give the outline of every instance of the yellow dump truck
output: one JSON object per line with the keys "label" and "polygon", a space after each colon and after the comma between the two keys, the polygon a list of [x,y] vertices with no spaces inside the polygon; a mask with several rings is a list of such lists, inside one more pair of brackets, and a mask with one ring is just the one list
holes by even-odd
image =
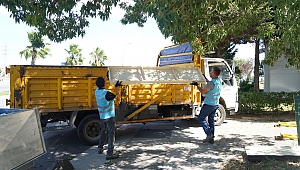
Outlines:
{"label": "yellow dump truck", "polygon": [[[156,67],[140,67],[118,66],[99,67],[89,66],[42,66],[20,65],[12,65],[6,69],[6,73],[10,73],[10,99],[7,99],[7,104],[12,108],[29,109],[37,107],[41,116],[41,123],[44,131],[72,128],[74,124],[77,128],[78,135],[81,141],[88,145],[98,144],[99,118],[94,92],[96,88],[95,82],[96,78],[100,76],[104,77],[109,70],[110,82],[106,83],[107,88],[115,92],[114,87],[115,82],[119,80],[123,82],[119,91],[121,98],[115,102],[116,106],[116,119],[118,124],[157,121],[165,120],[188,119],[196,117],[201,107],[202,101],[202,97],[198,90],[188,83],[194,80],[204,84],[205,80],[202,74],[205,73],[208,78],[209,68],[215,65],[220,66],[222,73],[221,77],[225,80],[223,93],[220,100],[221,105],[217,112],[215,121],[216,125],[220,125],[224,120],[226,116],[226,109],[237,111],[237,85],[232,71],[227,63],[223,59],[207,58],[203,58],[190,52],[186,52],[176,51],[171,54],[163,55],[163,49],[158,57],[158,63]],[[48,123],[62,121],[68,123],[63,126],[47,126]],[[165,48],[166,51],[172,50],[178,46]]]}

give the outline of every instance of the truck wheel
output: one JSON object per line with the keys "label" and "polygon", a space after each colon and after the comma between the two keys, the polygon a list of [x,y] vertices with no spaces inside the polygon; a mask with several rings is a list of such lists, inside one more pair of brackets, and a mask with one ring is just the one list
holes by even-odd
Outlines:
{"label": "truck wheel", "polygon": [[217,108],[216,114],[214,119],[215,121],[215,125],[217,126],[221,125],[224,121],[226,117],[226,112],[223,106],[220,104],[218,110]]}
{"label": "truck wheel", "polygon": [[79,125],[77,128],[77,133],[80,140],[87,145],[94,145],[98,144],[99,140],[100,122],[99,115],[93,114],[92,114],[83,118],[79,124]]}

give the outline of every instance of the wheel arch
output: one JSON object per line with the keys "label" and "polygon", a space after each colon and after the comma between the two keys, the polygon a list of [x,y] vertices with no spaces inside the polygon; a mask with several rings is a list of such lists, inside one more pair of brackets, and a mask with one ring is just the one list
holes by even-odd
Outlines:
{"label": "wheel arch", "polygon": [[93,114],[99,114],[98,111],[99,110],[86,110],[82,111],[79,111],[75,120],[74,124],[77,128],[78,127],[81,121],[87,116]]}
{"label": "wheel arch", "polygon": [[224,107],[225,111],[227,108],[226,103],[223,97],[220,97],[219,101],[219,105],[220,104]]}

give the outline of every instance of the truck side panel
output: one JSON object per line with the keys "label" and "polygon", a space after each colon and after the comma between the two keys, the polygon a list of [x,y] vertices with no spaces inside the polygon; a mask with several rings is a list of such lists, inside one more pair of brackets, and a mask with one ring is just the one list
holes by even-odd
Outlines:
{"label": "truck side panel", "polygon": [[[87,66],[83,67],[61,66],[11,66],[10,70],[11,76],[11,95],[10,102],[11,108],[31,109],[37,106],[40,113],[59,112],[73,111],[96,110],[97,108],[94,92],[96,88],[95,81],[97,77],[106,75],[108,68],[106,67],[93,67]],[[199,91],[195,89],[195,87],[188,84],[136,84],[132,85],[124,85],[120,91],[122,100],[115,102],[118,107],[121,101],[127,103],[127,105],[134,105],[140,107],[149,103],[159,106],[186,105],[194,105],[200,102]],[[115,92],[114,86],[107,83],[107,88],[113,92]]]}
{"label": "truck side panel", "polygon": [[105,76],[107,71],[107,67],[72,67],[50,66],[10,66],[11,80],[11,91],[10,104],[11,108],[33,108],[38,106],[40,112],[58,112],[78,110],[87,110],[96,109],[94,91],[96,89],[95,82],[96,78],[100,76]]}
{"label": "truck side panel", "polygon": [[[144,104],[148,103],[155,98],[165,91],[170,88],[171,85],[153,84],[151,85],[132,85],[129,87],[127,99],[130,103],[137,104]],[[173,91],[167,95],[159,99],[154,104],[163,105],[186,104],[191,104],[191,102],[195,100],[191,98],[193,93],[198,92],[194,90],[194,88],[189,85],[178,85],[178,84],[171,87]]]}
{"label": "truck side panel", "polygon": [[46,79],[42,78],[25,78],[26,85],[24,91],[25,91],[24,100],[24,108],[32,108],[38,106],[41,112],[45,112],[70,111],[78,109],[79,110],[83,110],[96,109],[95,102],[94,91],[96,87],[94,86],[95,78],[50,78]]}

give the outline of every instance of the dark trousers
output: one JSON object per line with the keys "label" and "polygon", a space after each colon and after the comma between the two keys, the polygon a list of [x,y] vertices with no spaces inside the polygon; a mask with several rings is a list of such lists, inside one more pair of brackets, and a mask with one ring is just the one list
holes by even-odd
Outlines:
{"label": "dark trousers", "polygon": [[109,155],[113,154],[114,145],[115,139],[115,130],[116,124],[114,116],[113,118],[104,119],[100,119],[101,126],[100,127],[100,136],[98,148],[104,149],[103,148],[103,147],[106,141],[106,134],[107,136],[107,140],[108,146],[107,155]]}
{"label": "dark trousers", "polygon": [[[214,123],[214,119],[216,111],[217,110],[219,106],[213,106],[205,104],[204,104],[202,108],[201,109],[200,114],[198,116],[198,120],[200,124],[203,128],[203,129],[207,136],[213,134],[214,136],[214,130],[215,128]],[[208,117],[208,121],[205,120],[206,117]]]}

